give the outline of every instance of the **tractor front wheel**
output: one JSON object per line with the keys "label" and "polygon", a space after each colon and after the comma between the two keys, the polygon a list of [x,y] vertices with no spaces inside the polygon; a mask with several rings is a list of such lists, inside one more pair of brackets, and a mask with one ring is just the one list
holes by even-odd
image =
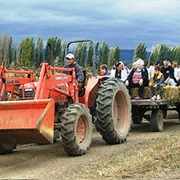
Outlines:
{"label": "tractor front wheel", "polygon": [[71,104],[67,109],[62,117],[61,122],[61,130],[62,144],[64,148],[65,152],[72,156],[84,155],[89,149],[92,139],[92,118],[89,112],[89,110],[84,104],[78,103],[74,103],[76,104]]}

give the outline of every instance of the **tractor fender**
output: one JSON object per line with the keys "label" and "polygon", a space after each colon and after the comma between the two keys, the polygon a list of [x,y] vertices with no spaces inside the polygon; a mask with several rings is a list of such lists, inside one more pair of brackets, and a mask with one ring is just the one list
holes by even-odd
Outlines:
{"label": "tractor fender", "polygon": [[85,102],[84,102],[88,108],[94,107],[95,105],[96,100],[99,86],[101,83],[102,82],[107,79],[112,78],[109,76],[92,76],[94,77],[90,77],[87,82],[85,94]]}

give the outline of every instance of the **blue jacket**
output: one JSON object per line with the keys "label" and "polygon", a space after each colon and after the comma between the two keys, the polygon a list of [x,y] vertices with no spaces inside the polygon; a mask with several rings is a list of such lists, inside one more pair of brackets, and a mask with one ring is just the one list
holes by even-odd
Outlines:
{"label": "blue jacket", "polygon": [[106,71],[106,73],[104,75],[110,76],[111,75],[110,72]]}
{"label": "blue jacket", "polygon": [[82,70],[80,66],[75,62],[73,64],[69,65],[70,64],[65,64],[65,66],[63,67],[68,68],[74,68],[76,73],[76,80],[80,83],[82,83],[84,80],[84,75]]}

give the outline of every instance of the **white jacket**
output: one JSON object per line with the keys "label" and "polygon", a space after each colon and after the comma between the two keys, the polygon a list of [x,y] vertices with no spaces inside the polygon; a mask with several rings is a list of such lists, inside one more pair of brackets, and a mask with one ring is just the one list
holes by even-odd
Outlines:
{"label": "white jacket", "polygon": [[[127,69],[122,61],[120,61],[123,66],[123,69],[121,71],[121,79],[124,83],[127,78],[129,74],[128,67]],[[116,69],[112,69],[111,72],[111,77],[115,77]]]}

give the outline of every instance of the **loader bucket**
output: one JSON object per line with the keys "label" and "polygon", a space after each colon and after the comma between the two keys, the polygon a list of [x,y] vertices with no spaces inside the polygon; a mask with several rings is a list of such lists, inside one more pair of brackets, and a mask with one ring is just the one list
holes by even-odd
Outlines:
{"label": "loader bucket", "polygon": [[53,143],[54,131],[54,100],[52,99],[47,99],[43,100],[36,100],[14,101],[1,101],[0,104],[0,144],[17,144],[38,143]]}

